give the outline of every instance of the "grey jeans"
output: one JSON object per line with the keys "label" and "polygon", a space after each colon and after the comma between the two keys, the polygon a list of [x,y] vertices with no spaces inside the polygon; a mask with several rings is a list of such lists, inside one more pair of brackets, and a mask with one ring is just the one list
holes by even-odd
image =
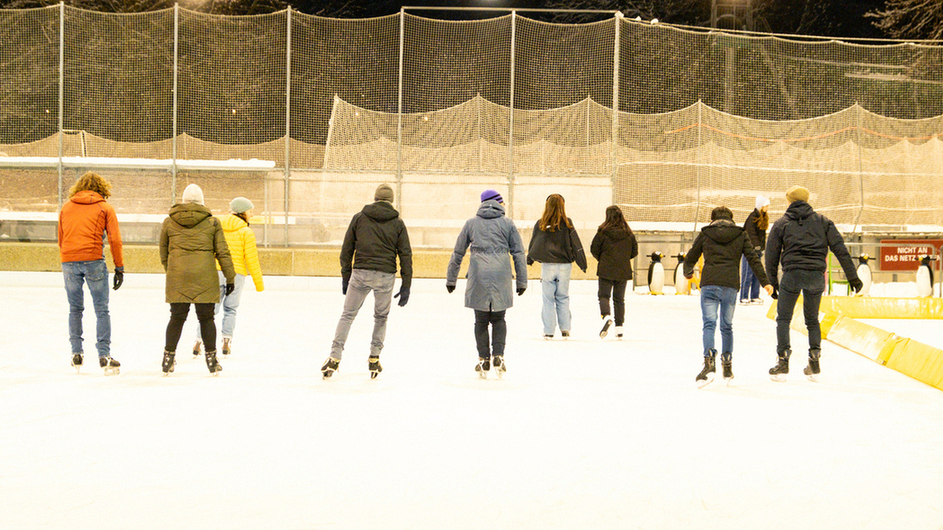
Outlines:
{"label": "grey jeans", "polygon": [[378,357],[383,347],[386,332],[387,320],[391,305],[395,278],[395,274],[363,269],[353,269],[351,275],[342,313],[336,329],[330,355],[334,359],[340,360],[352,323],[363,304],[368,294],[373,290],[375,299],[374,318],[374,328],[370,348],[370,357]]}

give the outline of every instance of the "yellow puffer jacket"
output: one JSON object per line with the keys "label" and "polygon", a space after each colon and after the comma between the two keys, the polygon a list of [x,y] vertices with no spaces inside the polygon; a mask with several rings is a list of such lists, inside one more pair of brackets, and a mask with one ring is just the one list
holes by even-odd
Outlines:
{"label": "yellow puffer jacket", "polygon": [[264,291],[263,278],[259,262],[255,235],[244,219],[232,214],[228,214],[219,217],[228,246],[236,274],[251,275],[257,292]]}

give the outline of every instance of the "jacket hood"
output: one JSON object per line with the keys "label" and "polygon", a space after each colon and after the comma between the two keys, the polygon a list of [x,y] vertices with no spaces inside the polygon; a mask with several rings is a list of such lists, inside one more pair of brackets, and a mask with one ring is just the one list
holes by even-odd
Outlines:
{"label": "jacket hood", "polygon": [[493,200],[489,200],[481,203],[476,216],[487,219],[491,219],[501,217],[505,215],[505,209],[501,204]]}
{"label": "jacket hood", "polygon": [[400,215],[398,213],[389,202],[383,201],[377,201],[371,204],[365,205],[362,211],[365,215],[378,222],[388,221],[396,218]]}
{"label": "jacket hood", "polygon": [[177,204],[171,207],[169,215],[176,223],[187,228],[191,228],[195,226],[212,215],[210,211],[205,206],[194,203]]}
{"label": "jacket hood", "polygon": [[616,228],[609,228],[600,231],[605,235],[614,240],[620,240],[628,238],[630,232]]}
{"label": "jacket hood", "polygon": [[85,190],[78,192],[70,198],[70,201],[79,204],[93,204],[106,201],[105,199],[95,191],[89,190]]}
{"label": "jacket hood", "polygon": [[237,215],[229,214],[220,217],[220,222],[222,227],[225,232],[234,232],[248,226],[248,223]]}
{"label": "jacket hood", "polygon": [[720,244],[726,244],[731,242],[744,232],[743,228],[734,224],[733,221],[725,219],[718,219],[702,229],[703,233],[712,240]]}
{"label": "jacket hood", "polygon": [[811,216],[814,212],[811,206],[805,201],[798,200],[789,205],[784,215],[791,220],[797,221],[805,219]]}

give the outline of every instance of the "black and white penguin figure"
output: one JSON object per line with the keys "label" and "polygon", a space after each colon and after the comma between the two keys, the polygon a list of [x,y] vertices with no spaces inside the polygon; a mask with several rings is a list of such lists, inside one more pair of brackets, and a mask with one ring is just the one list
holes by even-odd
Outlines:
{"label": "black and white penguin figure", "polygon": [[916,278],[918,297],[929,297],[933,295],[933,286],[934,282],[931,261],[934,259],[928,255],[921,258],[921,263],[917,271]]}
{"label": "black and white penguin figure", "polygon": [[649,294],[655,295],[659,295],[663,294],[664,282],[665,277],[664,268],[661,262],[661,258],[666,257],[662,253],[655,251],[650,255],[651,261],[648,273]]}
{"label": "black and white penguin figure", "polygon": [[872,284],[872,271],[868,263],[870,256],[866,253],[858,256],[857,258],[859,263],[856,269],[857,274],[863,285],[862,290],[856,295],[863,296],[869,296],[869,292]]}
{"label": "black and white penguin figure", "polygon": [[687,295],[691,294],[690,283],[688,279],[684,277],[683,268],[683,263],[686,253],[682,252],[672,257],[678,259],[678,264],[675,269],[674,274],[674,283],[676,294],[683,295]]}

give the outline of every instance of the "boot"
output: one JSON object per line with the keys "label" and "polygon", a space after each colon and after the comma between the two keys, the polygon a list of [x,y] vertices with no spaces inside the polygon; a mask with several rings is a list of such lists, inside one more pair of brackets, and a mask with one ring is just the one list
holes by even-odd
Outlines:
{"label": "boot", "polygon": [[231,338],[223,338],[222,351],[223,356],[228,356],[231,352]]}
{"label": "boot", "polygon": [[496,376],[501,379],[506,371],[506,366],[501,355],[495,355],[492,359]]}
{"label": "boot", "polygon": [[791,354],[791,350],[788,349],[783,352],[778,354],[778,361],[776,366],[772,367],[769,371],[770,376],[773,381],[782,382],[786,382],[786,374],[788,374],[789,368],[789,358]]}
{"label": "boot", "polygon": [[175,367],[175,352],[165,350],[162,363],[162,371],[165,377],[166,376],[173,372]]}
{"label": "boot", "polygon": [[78,374],[83,363],[83,352],[77,352],[79,353],[74,353],[72,357],[71,364],[76,370]]}
{"label": "boot", "polygon": [[620,340],[623,338],[623,326],[616,326],[615,329],[616,338]]}
{"label": "boot", "polygon": [[613,322],[612,318],[608,315],[603,315],[602,317],[604,321],[602,328],[599,334],[600,338],[606,338],[609,329]]}
{"label": "boot", "polygon": [[487,375],[490,369],[491,360],[488,358],[480,357],[477,365],[475,369],[481,379],[487,379]]}
{"label": "boot", "polygon": [[336,370],[338,370],[340,361],[332,357],[328,357],[321,369],[322,375],[325,380],[330,378]]}
{"label": "boot", "polygon": [[702,388],[714,380],[716,370],[715,365],[716,350],[712,349],[704,356],[704,366],[701,372],[696,376],[696,383],[700,389]]}
{"label": "boot", "polygon": [[819,379],[817,377],[820,372],[820,366],[819,361],[821,353],[821,349],[811,349],[809,352],[809,359],[808,366],[803,370],[808,379],[815,382]]}
{"label": "boot", "polygon": [[104,371],[104,375],[109,376],[114,375],[118,375],[120,372],[120,363],[109,356],[104,357],[100,357],[100,366]]}
{"label": "boot", "polygon": [[729,353],[723,353],[721,357],[722,365],[723,377],[729,386],[729,381],[734,378],[732,371],[732,354],[728,352]]}
{"label": "boot", "polygon": [[214,376],[217,376],[222,369],[222,367],[218,364],[216,356],[216,351],[206,351],[205,354],[206,359],[206,363],[210,373]]}
{"label": "boot", "polygon": [[200,355],[202,351],[202,341],[198,340],[194,344],[193,348],[192,353],[194,357],[196,357]]}
{"label": "boot", "polygon": [[378,357],[370,357],[368,360],[368,368],[370,372],[371,379],[375,379],[382,370],[382,366],[381,365]]}

